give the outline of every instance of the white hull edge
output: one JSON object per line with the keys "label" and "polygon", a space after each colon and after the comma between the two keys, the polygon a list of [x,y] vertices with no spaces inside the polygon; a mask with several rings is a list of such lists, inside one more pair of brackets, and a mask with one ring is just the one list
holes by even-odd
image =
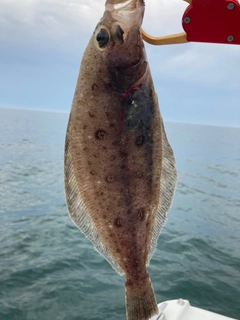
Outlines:
{"label": "white hull edge", "polygon": [[158,303],[159,313],[158,315],[151,318],[150,320],[237,320],[235,319],[224,316],[202,309],[191,306],[188,300],[179,299],[177,300],[171,300],[163,302],[159,304]]}

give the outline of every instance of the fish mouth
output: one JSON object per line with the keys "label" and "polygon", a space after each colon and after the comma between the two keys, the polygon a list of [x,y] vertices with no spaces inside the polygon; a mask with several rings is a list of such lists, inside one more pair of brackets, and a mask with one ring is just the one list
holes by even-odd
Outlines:
{"label": "fish mouth", "polygon": [[131,27],[138,25],[137,26],[141,27],[144,14],[145,5],[143,0],[107,0],[105,5],[105,9],[106,11],[110,11],[112,18],[113,18],[120,24],[124,31],[128,31]]}
{"label": "fish mouth", "polygon": [[113,5],[114,9],[128,9],[132,7],[136,7],[137,2],[144,3],[144,1],[142,0],[107,0],[106,3],[106,5]]}

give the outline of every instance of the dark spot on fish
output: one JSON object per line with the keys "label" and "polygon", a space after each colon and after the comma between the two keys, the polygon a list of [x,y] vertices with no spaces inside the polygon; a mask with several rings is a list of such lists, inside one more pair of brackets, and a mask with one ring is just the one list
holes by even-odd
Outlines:
{"label": "dark spot on fish", "polygon": [[132,252],[136,252],[137,250],[137,246],[135,245],[133,245],[131,249]]}
{"label": "dark spot on fish", "polygon": [[130,287],[134,285],[134,281],[130,280],[127,280],[126,282],[126,286],[129,286]]}
{"label": "dark spot on fish", "polygon": [[120,218],[116,218],[114,221],[114,225],[119,228],[120,227],[122,227],[123,223],[121,219]]}
{"label": "dark spot on fish", "polygon": [[136,227],[132,227],[131,229],[132,233],[136,232]]}
{"label": "dark spot on fish", "polygon": [[99,32],[97,33],[96,38],[97,41],[100,48],[102,48],[106,46],[109,40],[109,36],[108,32],[105,28],[101,28]]}
{"label": "dark spot on fish", "polygon": [[84,131],[87,127],[87,125],[84,125],[83,127]]}
{"label": "dark spot on fish", "polygon": [[92,86],[92,90],[94,90],[98,89],[98,86],[95,82]]}
{"label": "dark spot on fish", "polygon": [[88,161],[88,165],[92,165],[92,162],[90,161]]}
{"label": "dark spot on fish", "polygon": [[117,145],[121,142],[118,140],[116,141],[115,141],[111,144],[113,145]]}
{"label": "dark spot on fish", "polygon": [[[86,147],[82,150],[87,151],[89,149]],[[85,141],[85,143],[86,143],[86,142]]]}
{"label": "dark spot on fish", "polygon": [[91,171],[90,172],[91,175],[96,175],[96,171],[93,170]]}
{"label": "dark spot on fish", "polygon": [[95,136],[98,140],[101,140],[105,138],[106,132],[104,130],[100,129],[101,130],[96,131]]}
{"label": "dark spot on fish", "polygon": [[124,151],[120,151],[120,156],[125,157],[129,156],[128,155],[128,153]]}
{"label": "dark spot on fish", "polygon": [[138,178],[143,178],[143,172],[140,171],[136,172],[136,173],[135,177]]}
{"label": "dark spot on fish", "polygon": [[102,192],[99,194],[102,196],[105,194]]}
{"label": "dark spot on fish", "polygon": [[135,260],[133,263],[133,266],[136,267],[140,264]]}
{"label": "dark spot on fish", "polygon": [[114,161],[116,158],[116,156],[112,155],[110,158],[111,161]]}
{"label": "dark spot on fish", "polygon": [[88,113],[91,118],[95,117],[95,114],[93,112],[89,111]]}
{"label": "dark spot on fish", "polygon": [[112,123],[110,123],[109,126],[111,128],[115,127],[116,126]]}
{"label": "dark spot on fish", "polygon": [[144,144],[145,138],[143,135],[141,135],[137,137],[135,142],[137,146],[142,146]]}
{"label": "dark spot on fish", "polygon": [[140,208],[139,210],[138,208],[137,215],[139,220],[142,221],[145,219],[145,209],[144,208]]}
{"label": "dark spot on fish", "polygon": [[108,88],[112,89],[113,88],[113,84],[110,82],[108,82],[107,85]]}
{"label": "dark spot on fish", "polygon": [[114,181],[114,177],[110,175],[106,177],[106,181],[109,183],[110,183]]}
{"label": "dark spot on fish", "polygon": [[121,250],[119,249],[116,250],[117,253],[121,253]]}
{"label": "dark spot on fish", "polygon": [[104,219],[108,218],[107,217],[104,213],[103,218]]}

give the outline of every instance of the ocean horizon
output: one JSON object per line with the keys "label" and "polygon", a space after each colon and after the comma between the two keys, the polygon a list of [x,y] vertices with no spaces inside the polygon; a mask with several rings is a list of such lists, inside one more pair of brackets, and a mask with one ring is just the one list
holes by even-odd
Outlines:
{"label": "ocean horizon", "polygon": [[[5,106],[5,107],[0,105],[0,109],[7,110],[24,111],[41,112],[59,114],[67,114],[69,117],[70,111],[70,110],[46,109],[26,108],[22,107],[17,108],[16,106]],[[216,124],[209,122],[210,123],[196,122],[186,122],[177,120],[169,119],[165,119],[164,117],[164,123],[172,123],[190,125],[210,126],[213,127],[233,128],[237,128],[236,129],[240,128],[240,126],[232,125],[228,124],[214,123]]]}

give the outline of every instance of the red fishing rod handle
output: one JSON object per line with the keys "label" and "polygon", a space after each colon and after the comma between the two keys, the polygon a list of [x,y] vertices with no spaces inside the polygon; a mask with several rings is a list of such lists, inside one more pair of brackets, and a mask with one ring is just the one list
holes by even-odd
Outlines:
{"label": "red fishing rod handle", "polygon": [[240,44],[240,6],[238,0],[192,0],[190,5],[187,8],[182,19],[182,26],[186,33],[187,41],[200,42],[231,44]]}

